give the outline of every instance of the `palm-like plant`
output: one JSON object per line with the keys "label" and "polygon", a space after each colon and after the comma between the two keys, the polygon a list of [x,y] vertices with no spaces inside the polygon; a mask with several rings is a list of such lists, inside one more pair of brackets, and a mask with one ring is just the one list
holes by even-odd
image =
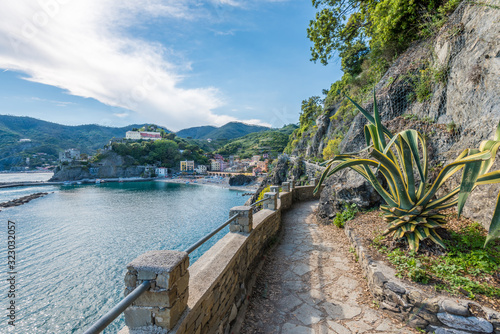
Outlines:
{"label": "palm-like plant", "polygon": [[[389,223],[388,229],[383,233],[398,238],[406,238],[410,248],[418,252],[420,241],[428,238],[445,249],[445,246],[437,230],[446,224],[445,216],[438,211],[457,205],[459,216],[470,193],[477,185],[500,183],[500,171],[489,172],[500,144],[500,122],[497,128],[494,140],[483,141],[478,149],[466,149],[451,163],[443,167],[435,181],[428,184],[428,157],[425,137],[416,130],[405,130],[395,135],[382,125],[374,93],[374,107],[373,116],[355,102],[346,96],[369,121],[364,130],[367,147],[360,152],[337,155],[325,163],[327,166],[314,192],[318,191],[325,178],[345,168],[351,168],[366,179],[383,199],[386,204],[381,206],[385,222]],[[485,245],[492,239],[500,235],[500,207],[498,199]],[[460,184],[448,193],[437,197],[437,192],[449,178],[462,170],[462,178]],[[386,182],[388,186],[384,188],[375,175],[378,170]],[[366,150],[370,158],[362,158],[359,154]]]}

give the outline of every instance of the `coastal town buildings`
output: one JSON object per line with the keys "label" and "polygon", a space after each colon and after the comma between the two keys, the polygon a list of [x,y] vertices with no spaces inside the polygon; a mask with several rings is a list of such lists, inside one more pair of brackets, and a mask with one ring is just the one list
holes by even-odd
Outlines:
{"label": "coastal town buildings", "polygon": [[165,167],[157,167],[155,170],[155,175],[156,173],[157,177],[167,177],[168,175],[168,169]]}
{"label": "coastal town buildings", "polygon": [[207,173],[207,169],[208,169],[206,165],[199,165],[195,170],[196,173],[199,174],[205,174]]}
{"label": "coastal town buildings", "polygon": [[59,155],[59,161],[62,162],[70,162],[76,160],[80,160],[80,151],[76,149],[68,149],[63,152],[60,152]]}
{"label": "coastal town buildings", "polygon": [[185,160],[187,161],[181,161],[180,164],[180,171],[183,172],[191,173],[194,172],[195,166],[195,165],[194,161],[189,161]]}
{"label": "coastal town buildings", "polygon": [[157,140],[161,139],[161,133],[159,132],[138,131],[128,131],[127,130],[125,139],[136,140]]}

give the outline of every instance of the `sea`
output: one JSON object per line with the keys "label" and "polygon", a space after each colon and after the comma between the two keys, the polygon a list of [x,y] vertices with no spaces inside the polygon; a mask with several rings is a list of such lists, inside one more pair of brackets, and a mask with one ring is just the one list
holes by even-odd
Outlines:
{"label": "sea", "polygon": [[[34,186],[0,189],[0,203],[38,192],[50,193],[21,206],[7,208],[0,212],[0,260],[0,276],[0,333],[82,333],[123,298],[124,285],[123,281],[127,264],[138,256],[150,250],[184,250],[228,219],[230,207],[243,205],[247,198],[242,196],[242,192],[206,185],[175,184],[155,181],[144,182],[104,183],[97,185]],[[39,181],[48,180],[52,174],[0,174],[0,182]],[[189,256],[191,264],[229,231],[227,227]],[[103,333],[117,333],[125,324],[121,315]],[[15,327],[8,324],[11,302],[14,301]],[[15,248],[8,244],[8,236],[12,234],[12,226],[15,226]],[[9,248],[15,252],[15,263],[8,263]]]}

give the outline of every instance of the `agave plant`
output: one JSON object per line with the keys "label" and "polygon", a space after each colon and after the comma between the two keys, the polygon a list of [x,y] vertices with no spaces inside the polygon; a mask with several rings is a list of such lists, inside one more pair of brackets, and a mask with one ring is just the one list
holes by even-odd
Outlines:
{"label": "agave plant", "polygon": [[[374,91],[374,105],[373,116],[355,102],[346,96],[369,121],[364,130],[367,147],[360,152],[337,155],[325,163],[327,167],[323,173],[315,192],[319,190],[321,185],[326,178],[343,169],[350,168],[365,178],[383,199],[386,204],[381,206],[384,219],[389,224],[384,234],[399,238],[406,238],[411,250],[418,251],[420,242],[428,238],[441,247],[446,248],[437,230],[446,224],[445,216],[438,212],[456,205],[460,215],[470,193],[477,185],[500,183],[500,171],[489,172],[500,144],[500,122],[497,128],[494,140],[483,141],[478,149],[466,149],[451,163],[443,167],[436,179],[432,183],[428,182],[428,157],[425,137],[416,130],[405,130],[395,135],[382,125]],[[500,235],[500,207],[498,199],[485,245],[492,239]],[[437,195],[438,191],[449,178],[462,170],[462,176],[460,184],[446,194]],[[386,188],[381,184],[375,175],[378,170],[387,183]],[[359,155],[364,151],[369,157],[364,159]]]}

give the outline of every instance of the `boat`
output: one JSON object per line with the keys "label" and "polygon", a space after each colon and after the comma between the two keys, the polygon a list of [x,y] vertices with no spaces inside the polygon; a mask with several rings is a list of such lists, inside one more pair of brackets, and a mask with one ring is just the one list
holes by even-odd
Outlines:
{"label": "boat", "polygon": [[96,179],[95,182],[96,184],[100,184],[101,182],[101,180],[100,179]]}

